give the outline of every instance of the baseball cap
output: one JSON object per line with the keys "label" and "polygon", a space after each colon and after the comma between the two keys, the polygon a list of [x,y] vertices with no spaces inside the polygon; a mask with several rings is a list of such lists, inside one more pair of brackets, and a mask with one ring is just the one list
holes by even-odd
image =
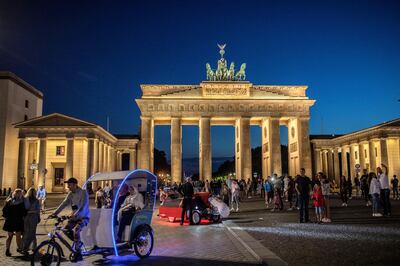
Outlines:
{"label": "baseball cap", "polygon": [[72,177],[68,179],[65,183],[69,183],[78,184],[78,182],[76,178]]}

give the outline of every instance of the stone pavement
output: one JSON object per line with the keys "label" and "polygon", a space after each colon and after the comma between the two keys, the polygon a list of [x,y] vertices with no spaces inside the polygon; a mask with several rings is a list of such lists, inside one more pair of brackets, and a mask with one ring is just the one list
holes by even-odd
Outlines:
{"label": "stone pavement", "polygon": [[[360,199],[349,200],[349,207],[342,207],[339,198],[334,198],[332,204],[332,224],[320,224],[312,223],[298,224],[298,211],[292,211],[272,212],[267,209],[260,198],[253,198],[241,203],[241,212],[232,214],[229,220],[231,230],[245,231],[257,242],[276,254],[290,265],[400,265],[400,201],[391,200],[392,206],[392,214],[391,218],[379,217],[372,217],[371,207],[366,207],[364,201]],[[315,219],[314,208],[309,208],[310,218]]]}
{"label": "stone pavement", "polygon": [[[117,260],[105,260],[99,255],[88,257],[83,261],[73,265],[131,265],[132,263],[139,265],[165,265],[169,264],[180,265],[257,265],[261,263],[260,259],[229,231],[223,223],[217,224],[193,226],[180,226],[179,223],[169,223],[166,219],[162,219],[154,215],[152,226],[155,232],[155,245],[151,256],[145,260],[140,260],[134,256],[130,256]],[[1,230],[0,237],[0,265],[27,265],[28,262],[23,260],[15,250],[15,241],[13,241],[11,252],[14,257],[9,258],[5,256],[5,232]],[[47,238],[47,232],[51,229],[51,225],[46,227],[43,220],[38,228],[38,243]],[[70,262],[66,261],[61,265],[70,265]],[[51,212],[47,212],[45,217]],[[4,225],[1,220],[0,225]]]}

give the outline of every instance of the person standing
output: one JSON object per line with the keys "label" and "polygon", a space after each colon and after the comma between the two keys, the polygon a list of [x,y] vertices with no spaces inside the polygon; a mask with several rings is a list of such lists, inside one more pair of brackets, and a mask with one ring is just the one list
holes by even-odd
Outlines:
{"label": "person standing", "polygon": [[398,180],[396,175],[394,175],[392,180],[391,181],[393,192],[393,199],[397,200],[399,199],[398,186],[399,181]]}
{"label": "person standing", "polygon": [[8,236],[6,240],[6,250],[5,255],[9,257],[11,256],[10,249],[11,244],[13,236],[16,236],[17,247],[17,251],[22,252],[22,238],[21,238],[24,228],[24,216],[26,215],[26,211],[24,203],[23,193],[22,189],[17,188],[6,200],[5,206],[3,208],[3,216],[5,219],[3,230],[7,232]]}
{"label": "person standing", "polygon": [[347,203],[348,185],[346,179],[344,175],[343,174],[340,178],[340,185],[339,183],[340,189],[340,194],[342,202],[342,207],[347,207]]}
{"label": "person standing", "polygon": [[264,183],[265,196],[265,200],[266,208],[269,208],[269,204],[272,200],[271,191],[273,190],[272,185],[270,181],[270,177],[267,177]]}
{"label": "person standing", "polygon": [[386,165],[382,164],[380,165],[382,166],[377,168],[378,178],[381,187],[381,191],[380,196],[382,201],[384,213],[384,216],[391,216],[391,212],[390,193],[388,175],[388,170]]}
{"label": "person standing", "polygon": [[189,211],[189,224],[193,226],[192,213],[192,201],[194,193],[194,190],[191,179],[189,176],[187,179],[186,177],[186,182],[182,185],[179,191],[179,192],[183,197],[182,208],[180,225],[183,225],[185,215],[187,210]]}
{"label": "person standing", "polygon": [[369,179],[370,187],[369,194],[371,194],[372,198],[372,212],[373,212],[372,216],[375,217],[381,217],[382,215],[383,214],[379,213],[379,199],[381,188],[381,186],[379,181],[377,178],[375,173],[371,172],[370,174],[369,172]]}
{"label": "person standing", "polygon": [[295,188],[295,183],[290,175],[288,178],[289,179],[288,184],[287,195],[287,199],[289,203],[289,208],[286,210],[291,211],[293,210],[293,196]]}
{"label": "person standing", "polygon": [[105,191],[104,193],[102,189],[100,186],[98,187],[97,188],[95,196],[95,200],[96,208],[102,208],[104,202],[105,196]]}
{"label": "person standing", "polygon": [[322,193],[321,186],[320,182],[317,179],[313,188],[313,192],[312,196],[313,202],[313,206],[315,207],[316,221],[318,223],[322,223],[322,218],[324,214],[324,198]]}
{"label": "person standing", "polygon": [[360,179],[360,183],[361,187],[362,195],[364,197],[365,201],[367,207],[371,205],[370,201],[369,186],[369,181],[368,176],[367,169],[364,169],[363,172],[363,174]]}
{"label": "person standing", "polygon": [[309,197],[311,181],[309,177],[305,176],[305,169],[301,167],[300,174],[301,175],[297,175],[295,188],[298,194],[299,204],[299,218],[300,223],[307,222],[305,223],[309,222],[309,211],[308,213]]}
{"label": "person standing", "polygon": [[36,232],[37,226],[40,221],[40,207],[41,209],[40,203],[36,196],[37,193],[32,186],[27,192],[24,199],[24,203],[27,213],[24,219],[24,227],[22,252],[24,255],[28,255],[28,252],[31,246],[31,250],[35,249],[37,245]]}
{"label": "person standing", "polygon": [[322,218],[322,222],[329,223],[331,222],[330,203],[330,182],[328,178],[322,173],[318,173],[318,174],[321,185],[321,190],[324,200],[324,218]]}
{"label": "person standing", "polygon": [[[239,210],[239,200],[240,188],[236,180],[232,180],[231,190],[232,198],[232,205],[230,210],[238,212]],[[234,207],[235,203],[236,205],[236,210]]]}
{"label": "person standing", "polygon": [[45,211],[45,203],[47,194],[45,189],[43,185],[41,185],[38,190],[37,193],[36,197],[39,201],[42,213],[46,212]]}
{"label": "person standing", "polygon": [[360,181],[358,176],[358,172],[356,176],[354,179],[354,183],[356,192],[355,193],[355,197],[358,197],[360,189]]}
{"label": "person standing", "polygon": [[348,198],[348,199],[352,199],[352,181],[350,176],[349,175],[347,182]]}

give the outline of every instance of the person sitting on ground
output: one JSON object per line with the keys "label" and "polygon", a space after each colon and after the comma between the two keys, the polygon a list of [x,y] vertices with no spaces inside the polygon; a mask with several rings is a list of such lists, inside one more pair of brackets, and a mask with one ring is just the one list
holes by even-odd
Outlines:
{"label": "person sitting on ground", "polygon": [[125,199],[120,208],[118,211],[118,218],[119,226],[117,236],[117,242],[121,242],[122,240],[122,234],[124,230],[126,225],[130,225],[131,222],[133,217],[138,210],[143,209],[144,205],[143,195],[138,192],[137,188],[133,186],[129,186],[129,194]]}

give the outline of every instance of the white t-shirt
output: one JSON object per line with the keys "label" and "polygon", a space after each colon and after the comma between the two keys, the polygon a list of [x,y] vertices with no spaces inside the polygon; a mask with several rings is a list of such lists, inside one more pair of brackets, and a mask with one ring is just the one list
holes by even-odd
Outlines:
{"label": "white t-shirt", "polygon": [[389,180],[387,175],[385,174],[387,173],[381,173],[383,174],[379,174],[378,177],[380,184],[381,189],[389,189]]}
{"label": "white t-shirt", "polygon": [[380,192],[381,186],[380,188],[380,183],[376,178],[372,178],[370,185],[369,195],[370,193],[371,195],[376,193],[379,194]]}

